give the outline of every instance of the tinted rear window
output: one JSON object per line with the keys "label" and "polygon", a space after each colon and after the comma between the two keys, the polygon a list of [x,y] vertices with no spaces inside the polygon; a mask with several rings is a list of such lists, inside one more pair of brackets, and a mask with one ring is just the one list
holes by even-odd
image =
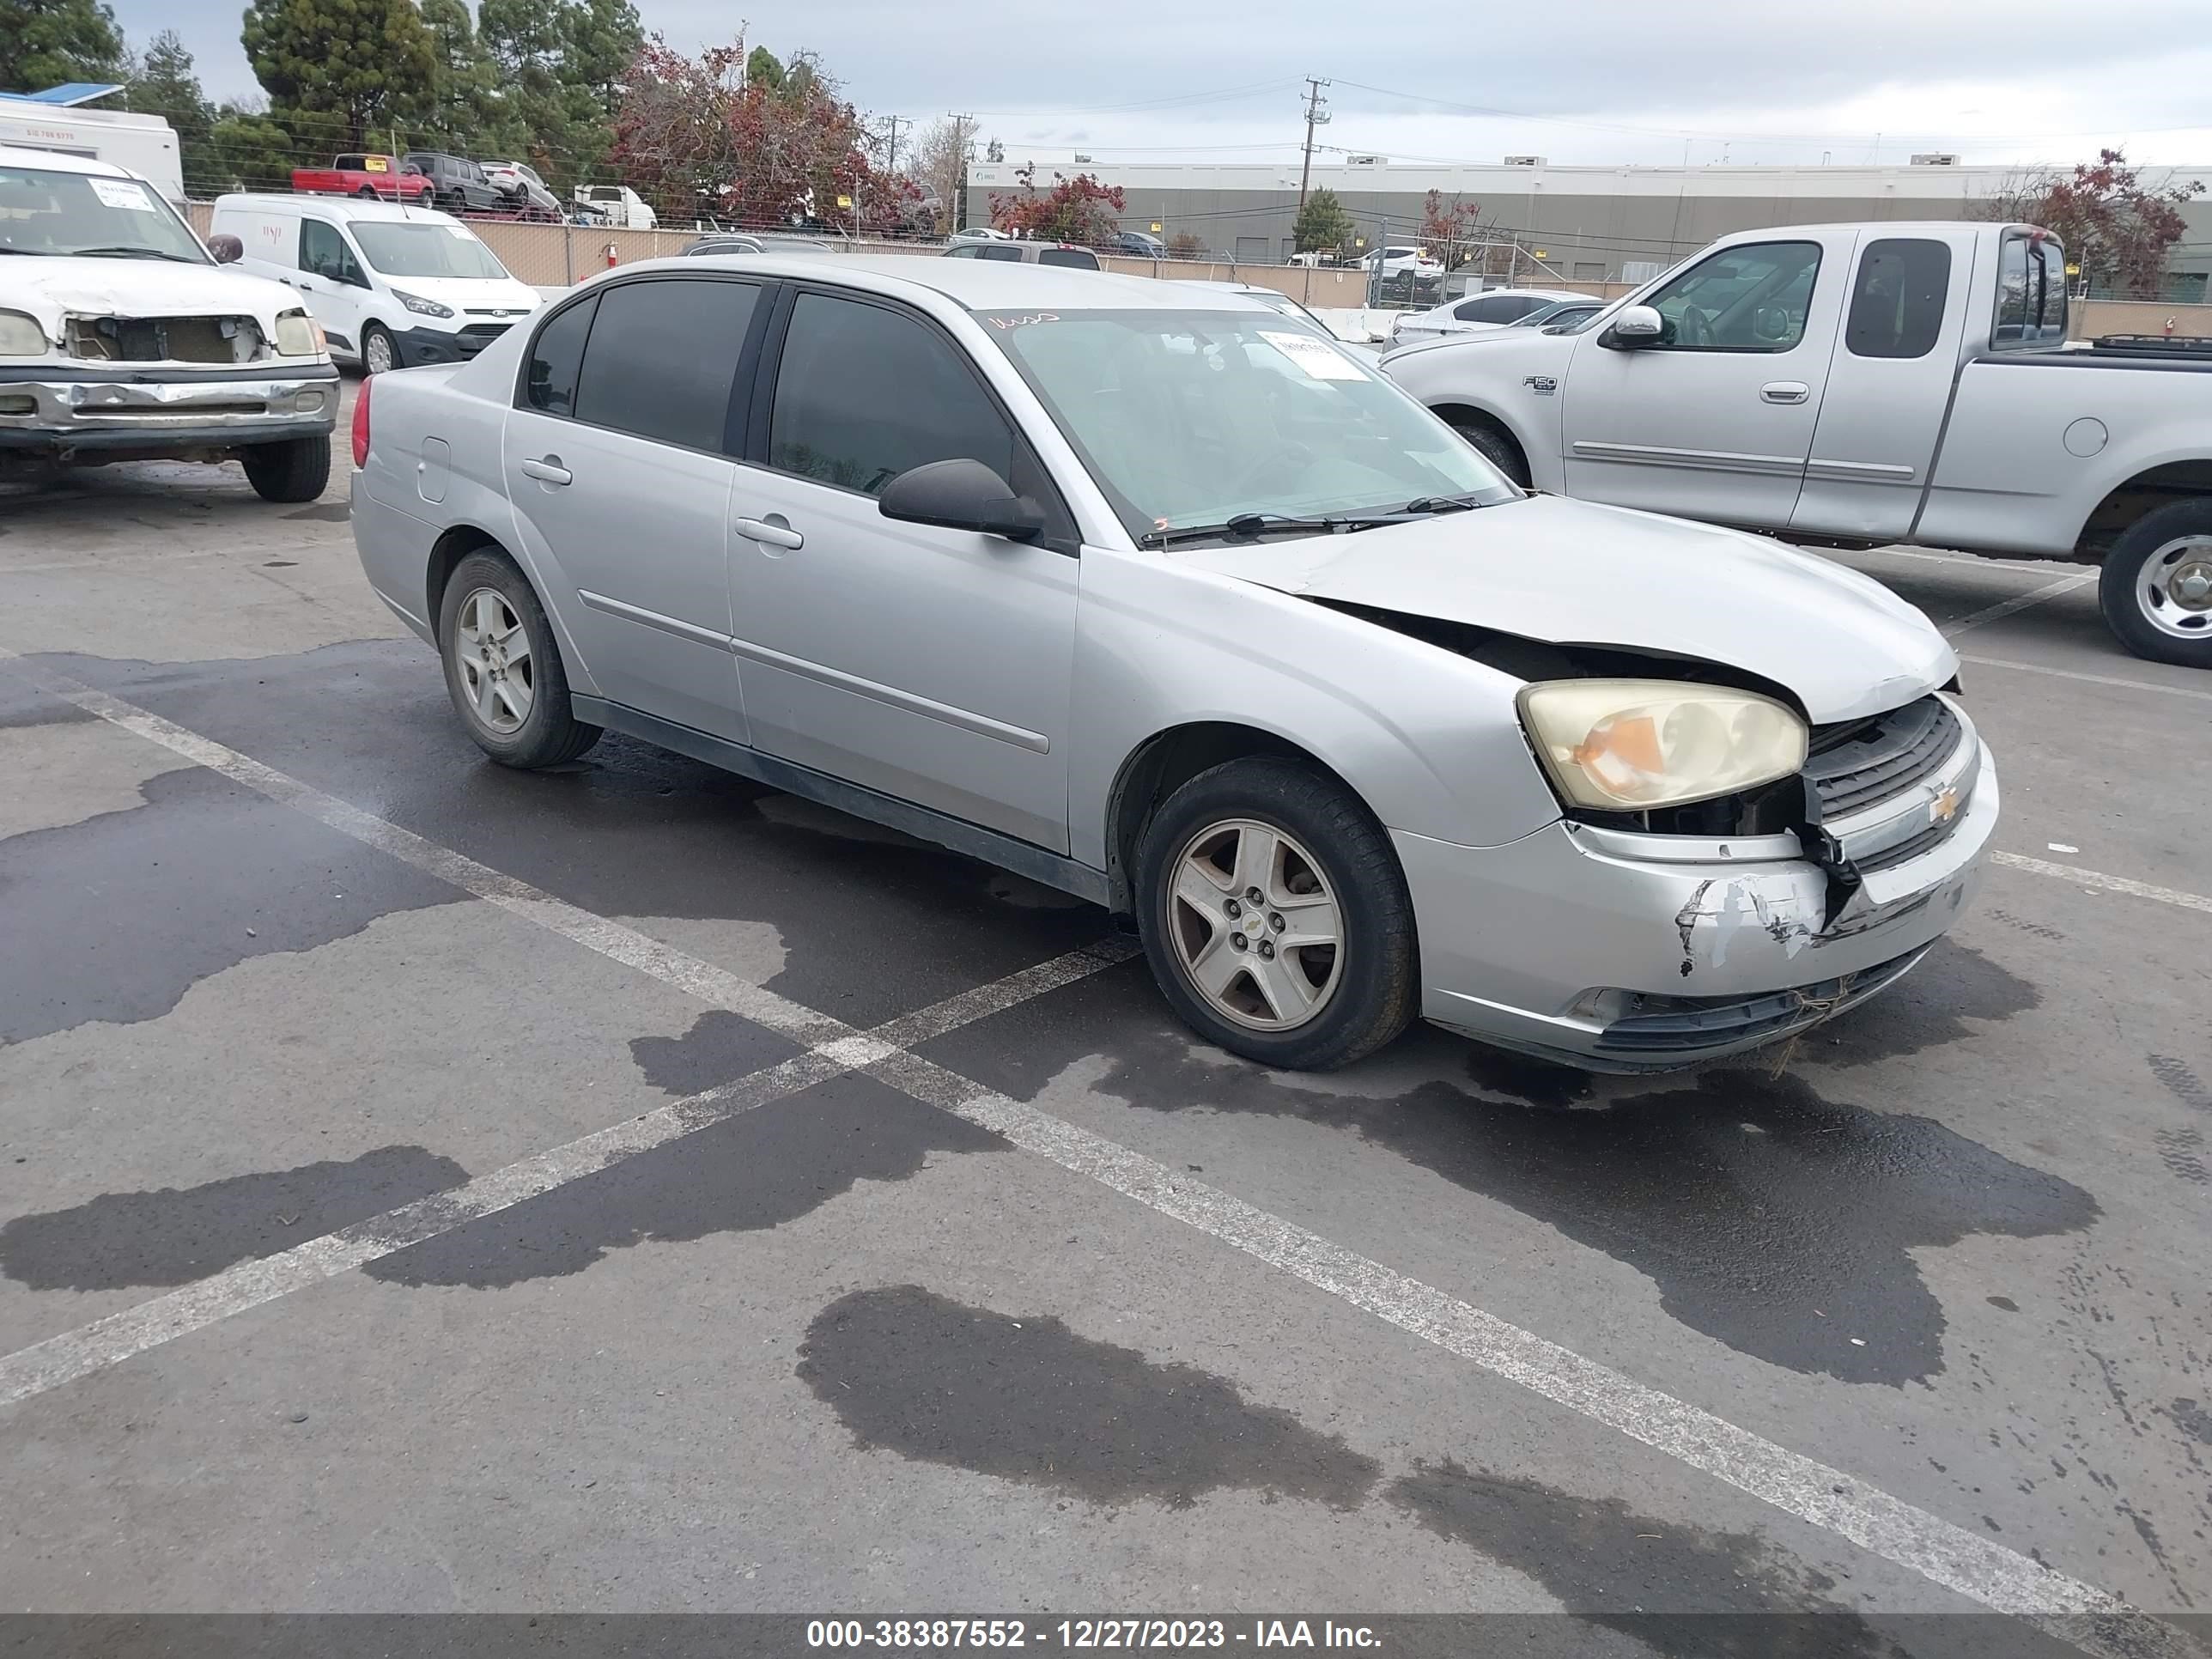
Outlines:
{"label": "tinted rear window", "polygon": [[601,294],[579,380],[574,414],[586,422],[649,439],[708,451],[721,451],[735,374],[760,292],[756,284],[707,279],[679,279],[629,283]]}
{"label": "tinted rear window", "polygon": [[1087,249],[1047,249],[1040,252],[1037,261],[1040,264],[1073,267],[1096,270],[1100,268],[1096,255]]}

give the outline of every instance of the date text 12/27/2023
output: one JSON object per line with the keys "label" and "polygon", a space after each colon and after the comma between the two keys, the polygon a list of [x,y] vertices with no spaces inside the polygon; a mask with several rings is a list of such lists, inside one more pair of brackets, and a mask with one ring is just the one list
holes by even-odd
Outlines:
{"label": "date text 12/27/2023", "polygon": [[1258,1619],[1232,1623],[1218,1618],[1091,1617],[1064,1620],[953,1618],[809,1620],[805,1632],[809,1649],[891,1649],[925,1650],[1059,1648],[1064,1650],[1193,1650],[1241,1646],[1262,1649],[1315,1648],[1375,1650],[1382,1644],[1370,1626],[1302,1619]]}

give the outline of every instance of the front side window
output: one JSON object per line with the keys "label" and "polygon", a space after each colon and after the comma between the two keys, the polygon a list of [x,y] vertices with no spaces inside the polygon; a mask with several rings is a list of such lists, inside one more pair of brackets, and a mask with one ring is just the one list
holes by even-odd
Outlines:
{"label": "front side window", "polygon": [[1996,319],[1991,343],[1998,349],[2051,348],[2063,343],[2067,326],[2067,305],[2063,251],[2045,238],[2014,234],[2006,236],[2000,252]]}
{"label": "front side window", "polygon": [[201,264],[212,263],[204,246],[152,186],[137,179],[102,177],[45,168],[0,166],[0,253],[146,258]]}
{"label": "front side window", "polygon": [[1261,312],[1145,310],[985,313],[979,319],[1051,413],[1132,534],[1220,523],[1246,512],[1298,516],[1396,509],[1419,496],[1472,496],[1484,501],[1511,500],[1516,493],[1468,444],[1395,386],[1310,329]]}
{"label": "front side window", "polygon": [[873,495],[898,474],[927,463],[957,458],[981,460],[1016,486],[1016,440],[1008,422],[950,343],[919,319],[884,307],[807,292],[795,301],[778,368],[769,429],[769,465],[825,483]]}
{"label": "front side window", "polygon": [[365,278],[340,232],[332,225],[317,219],[303,218],[301,222],[299,248],[299,268],[331,281],[356,286],[366,286]]}
{"label": "front side window", "polygon": [[1845,326],[1845,349],[1861,357],[1908,359],[1920,358],[1932,349],[1941,334],[1951,268],[1951,252],[1946,242],[1927,239],[1893,238],[1871,241],[1862,254]]}
{"label": "front side window", "polygon": [[586,422],[655,441],[714,452],[724,451],[733,384],[761,291],[754,283],[689,278],[629,283],[609,289],[601,295],[576,386],[574,415]]}
{"label": "front side window", "polygon": [[1710,256],[1671,281],[1644,302],[1659,311],[1666,325],[1658,349],[1778,353],[1790,350],[1802,339],[1821,252],[1817,243],[1792,241],[1739,246]]}
{"label": "front side window", "polygon": [[356,220],[352,231],[369,266],[391,277],[492,279],[507,278],[508,273],[492,253],[465,225],[418,220],[376,222]]}

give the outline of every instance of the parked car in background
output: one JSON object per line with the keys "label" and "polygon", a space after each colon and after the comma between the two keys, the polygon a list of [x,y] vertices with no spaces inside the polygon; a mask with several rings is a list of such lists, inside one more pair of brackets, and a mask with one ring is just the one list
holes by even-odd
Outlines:
{"label": "parked car in background", "polygon": [[1505,289],[1495,289],[1450,301],[1425,312],[1400,314],[1394,319],[1391,336],[1393,344],[1505,326],[1559,305],[1583,301],[1589,296],[1565,291]]}
{"label": "parked car in background", "polygon": [[1131,916],[1165,1000],[1206,1041],[1271,1066],[1327,1068],[1371,1051],[1420,1015],[1484,1040],[1603,1070],[1661,1069],[1790,1036],[1894,984],[1954,922],[1976,881],[2000,806],[1993,766],[1950,686],[1959,661],[1928,618],[1869,578],[1754,536],[1523,493],[1387,380],[1306,329],[1238,298],[1143,278],[962,260],[757,258],[651,262],[604,275],[456,371],[369,381],[356,417],[351,526],[369,584],[440,655],[457,720],[489,757],[526,769],[569,763],[610,728],[992,861]]}
{"label": "parked car in background", "polygon": [[385,203],[340,198],[239,194],[219,198],[213,208],[212,231],[237,236],[245,248],[241,268],[295,288],[321,325],[332,353],[374,375],[396,368],[467,361],[541,304],[536,291],[515,280],[465,223],[441,213]]}
{"label": "parked car in background", "polygon": [[778,252],[827,255],[836,251],[834,244],[813,239],[765,233],[710,232],[697,236],[681,251],[684,258],[724,253],[742,254]]}
{"label": "parked car in background", "polygon": [[1444,266],[1419,247],[1400,245],[1371,248],[1353,263],[1368,273],[1382,298],[1410,299],[1432,289],[1443,278]]}
{"label": "parked car in background", "polygon": [[1769,531],[1831,544],[1897,543],[2102,562],[2100,606],[2112,632],[2138,656],[2212,669],[2212,363],[2137,356],[2127,349],[2063,350],[2069,325],[2064,248],[2047,231],[2022,224],[1898,222],[1753,230],[1730,236],[1613,305],[1592,328],[1520,331],[1393,355],[1386,371],[1516,477],[1548,492]]}
{"label": "parked car in background", "polygon": [[1116,232],[1108,243],[1102,245],[1104,251],[1134,257],[1158,259],[1168,258],[1168,249],[1163,239],[1148,233],[1126,229]]}
{"label": "parked car in background", "polygon": [[1049,241],[1004,240],[974,242],[953,242],[945,247],[942,257],[979,259],[1006,263],[1027,263],[1092,270],[1102,270],[1095,251],[1077,245]]}
{"label": "parked car in background", "polygon": [[618,228],[653,229],[659,225],[654,210],[627,185],[592,185],[578,186],[574,193],[574,202],[592,210],[595,222]]}
{"label": "parked car in background", "polygon": [[433,205],[450,213],[497,211],[502,205],[502,192],[494,186],[477,161],[439,151],[409,151],[402,159],[406,167],[422,174],[430,184]]}
{"label": "parked car in background", "polygon": [[948,246],[974,242],[1006,241],[1014,240],[1009,233],[988,226],[971,227],[952,233],[947,239]]}
{"label": "parked car in background", "polygon": [[1508,325],[1508,328],[1564,328],[1580,325],[1603,311],[1610,302],[1601,299],[1579,296],[1527,314]]}
{"label": "parked car in background", "polygon": [[314,501],[326,484],[340,383],[313,322],[292,291],[218,262],[162,197],[155,184],[105,161],[3,145],[0,151],[0,478],[40,477],[69,467],[154,459],[216,463],[239,459],[256,492],[268,501]]}
{"label": "parked car in background", "polygon": [[434,186],[429,179],[388,154],[354,153],[336,155],[328,168],[295,169],[291,175],[292,188],[297,192],[373,198],[429,205]]}
{"label": "parked car in background", "polygon": [[1200,279],[1181,279],[1183,285],[1195,289],[1238,294],[1285,316],[1305,324],[1368,362],[1379,362],[1379,349],[1364,339],[1354,339],[1340,333],[1314,312],[1288,295],[1261,285]]}
{"label": "parked car in background", "polygon": [[558,199],[532,167],[523,162],[490,161],[479,163],[487,179],[501,194],[503,206],[526,219],[544,222],[561,222],[564,216]]}

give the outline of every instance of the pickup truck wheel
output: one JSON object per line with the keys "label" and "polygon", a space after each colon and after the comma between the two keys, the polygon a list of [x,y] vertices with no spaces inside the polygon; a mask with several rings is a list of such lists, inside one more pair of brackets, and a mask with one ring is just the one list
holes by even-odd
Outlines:
{"label": "pickup truck wheel", "polygon": [[1292,1069],[1328,1070],[1360,1058],[1396,1037],[1413,1017],[1417,1000],[1414,915],[1389,836],[1360,801],[1340,785],[1308,766],[1274,757],[1247,757],[1218,765],[1180,787],[1156,812],[1139,838],[1135,888],[1139,928],[1154,976],[1175,1012],[1210,1042],[1262,1064]]}
{"label": "pickup truck wheel", "polygon": [[238,453],[249,483],[263,499],[279,503],[299,503],[317,501],[326,488],[331,465],[331,444],[328,434],[252,447]]}
{"label": "pickup truck wheel", "polygon": [[501,552],[483,550],[465,556],[447,580],[441,608],[438,637],[449,694],[471,738],[492,760],[522,770],[565,763],[588,750],[602,735],[601,728],[576,721],[560,654],[544,612],[522,571]]}
{"label": "pickup truck wheel", "polygon": [[1495,427],[1478,422],[1453,422],[1453,428],[1515,484],[1527,489],[1531,482],[1528,463],[1512,438]]}
{"label": "pickup truck wheel", "polygon": [[390,335],[380,324],[369,323],[365,325],[362,336],[361,355],[364,373],[372,375],[386,373],[396,367],[398,362],[397,351]]}
{"label": "pickup truck wheel", "polygon": [[2186,666],[2212,669],[2212,497],[2177,501],[2142,516],[2116,541],[2105,560],[2100,586],[2100,607],[2112,632],[2137,657]]}

